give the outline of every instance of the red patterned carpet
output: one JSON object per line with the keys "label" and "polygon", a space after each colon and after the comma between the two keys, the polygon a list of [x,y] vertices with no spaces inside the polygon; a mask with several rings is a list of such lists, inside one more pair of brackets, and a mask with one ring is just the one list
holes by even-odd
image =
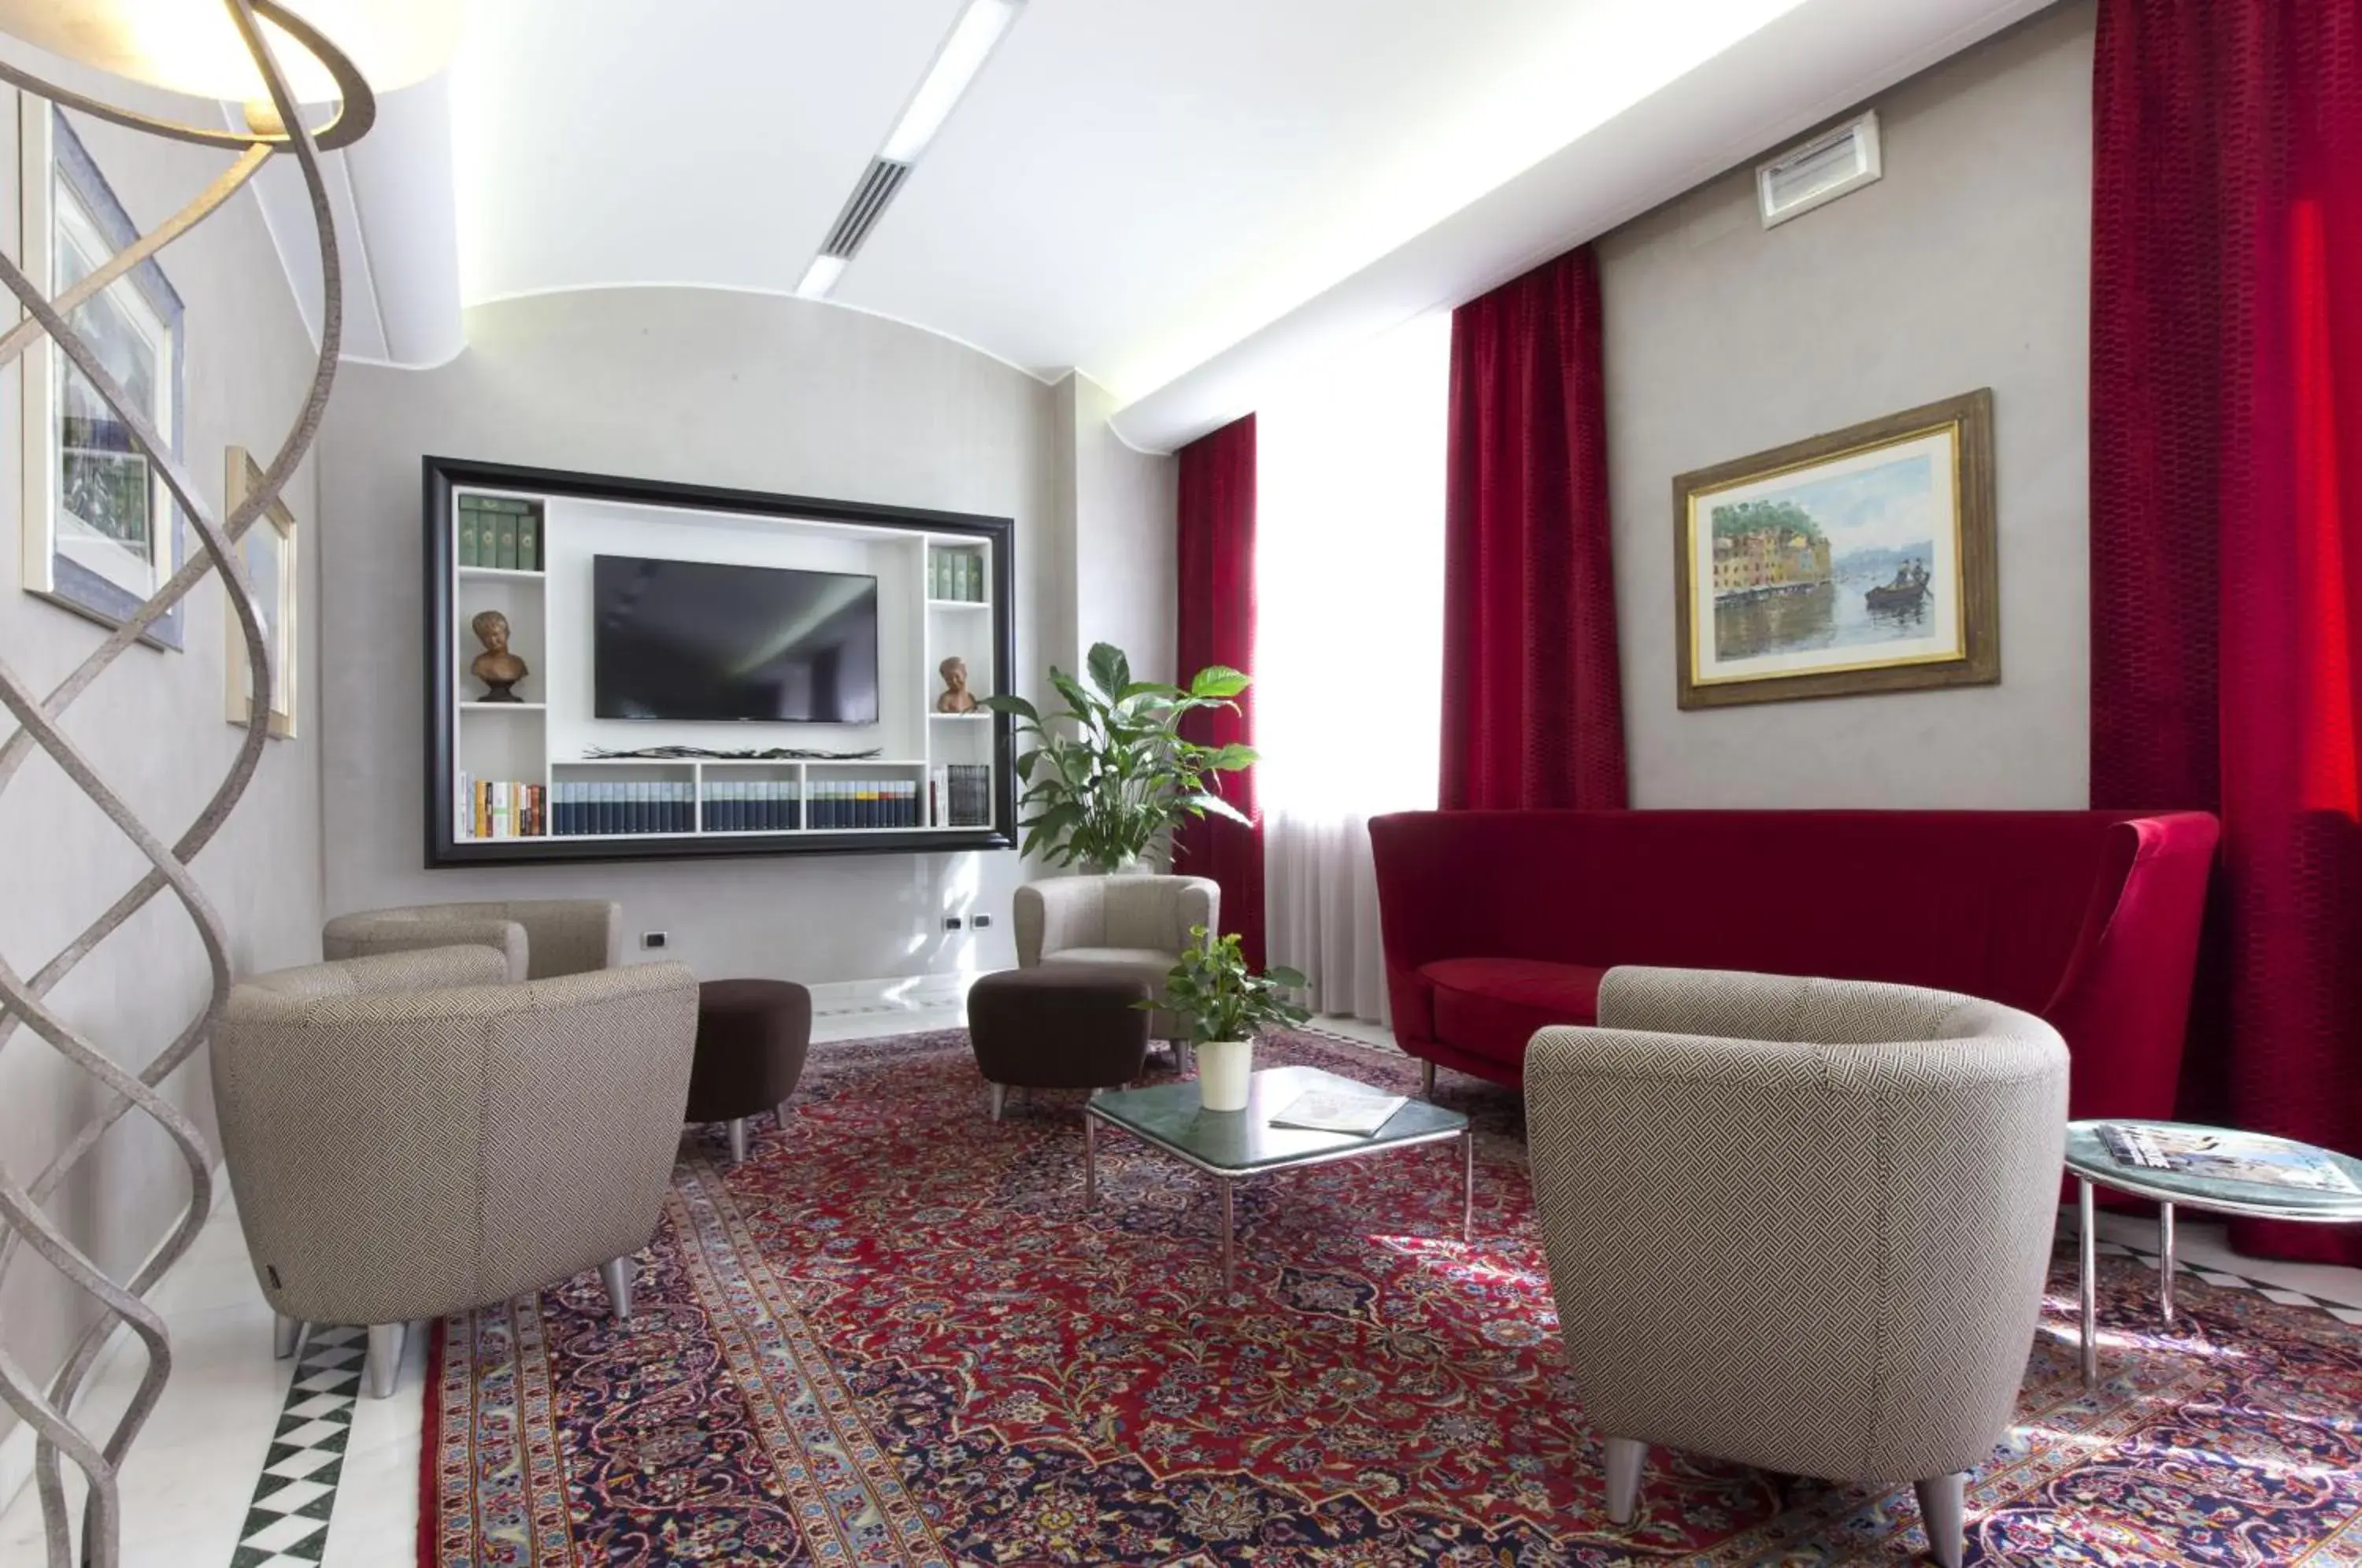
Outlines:
{"label": "red patterned carpet", "polygon": [[[638,1317],[624,1331],[609,1323],[596,1279],[442,1324],[428,1385],[424,1568],[767,1562],[825,1564],[1686,1564],[1903,1562],[1925,1548],[1909,1495],[1826,1485],[1661,1453],[1651,1459],[1640,1525],[1619,1533],[1598,1510],[1597,1454],[1567,1387],[1509,1095],[1446,1076],[1481,1127],[1476,1243],[1459,1243],[1453,1145],[1326,1165],[1242,1187],[1240,1297],[1219,1302],[1212,1197],[1187,1170],[1117,1134],[1102,1139],[1101,1207],[1080,1212],[1082,1138],[1073,1097],[1043,1096],[996,1128],[959,1033],[818,1048],[784,1133],[767,1127],[748,1165],[728,1169],[716,1136],[687,1142],[663,1228],[643,1262]],[[2362,1334],[2323,1313],[2191,1280],[2173,1334],[2153,1331],[2153,1278],[2130,1259],[2109,1260],[2110,1383],[2087,1397],[2073,1370],[2065,1253],[2015,1428],[1972,1488],[1972,1560],[1989,1563],[2362,1564]],[[1401,1059],[1299,1034],[1268,1054],[1409,1088],[1416,1075]]]}

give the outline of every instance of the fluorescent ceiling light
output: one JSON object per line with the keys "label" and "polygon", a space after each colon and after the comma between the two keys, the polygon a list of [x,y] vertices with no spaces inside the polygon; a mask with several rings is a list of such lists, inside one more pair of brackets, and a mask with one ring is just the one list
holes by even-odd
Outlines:
{"label": "fluorescent ceiling light", "polygon": [[847,264],[844,258],[823,254],[816,256],[795,292],[799,296],[809,299],[822,299],[831,292]]}
{"label": "fluorescent ceiling light", "polygon": [[915,162],[940,129],[1019,12],[1021,0],[971,0],[882,149],[880,157],[907,165]]}

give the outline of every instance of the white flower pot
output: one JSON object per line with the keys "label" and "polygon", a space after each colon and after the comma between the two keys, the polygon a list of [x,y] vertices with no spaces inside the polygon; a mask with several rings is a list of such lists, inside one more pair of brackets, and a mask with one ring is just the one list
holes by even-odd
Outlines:
{"label": "white flower pot", "polygon": [[1195,1049],[1201,1104],[1205,1110],[1216,1111],[1240,1111],[1248,1106],[1253,1068],[1253,1040],[1198,1043]]}

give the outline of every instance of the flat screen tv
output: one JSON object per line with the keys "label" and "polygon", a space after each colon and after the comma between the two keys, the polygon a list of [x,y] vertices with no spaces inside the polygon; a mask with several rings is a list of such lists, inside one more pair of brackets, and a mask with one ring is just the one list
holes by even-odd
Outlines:
{"label": "flat screen tv", "polygon": [[869,724],[878,722],[877,586],[874,576],[601,555],[593,558],[594,713],[600,719]]}

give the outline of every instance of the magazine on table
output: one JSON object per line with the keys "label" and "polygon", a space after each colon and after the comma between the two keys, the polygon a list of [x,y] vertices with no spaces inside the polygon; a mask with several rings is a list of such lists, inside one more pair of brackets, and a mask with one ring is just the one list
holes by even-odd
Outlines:
{"label": "magazine on table", "polygon": [[1350,1133],[1364,1137],[1374,1135],[1407,1101],[1407,1098],[1317,1090],[1306,1091],[1270,1119],[1273,1126]]}
{"label": "magazine on table", "polygon": [[2113,1157],[2124,1165],[2212,1179],[2229,1180],[2344,1194],[2362,1193],[2362,1187],[2322,1151],[2258,1135],[2231,1131],[2111,1124],[2097,1129],[2099,1137]]}

